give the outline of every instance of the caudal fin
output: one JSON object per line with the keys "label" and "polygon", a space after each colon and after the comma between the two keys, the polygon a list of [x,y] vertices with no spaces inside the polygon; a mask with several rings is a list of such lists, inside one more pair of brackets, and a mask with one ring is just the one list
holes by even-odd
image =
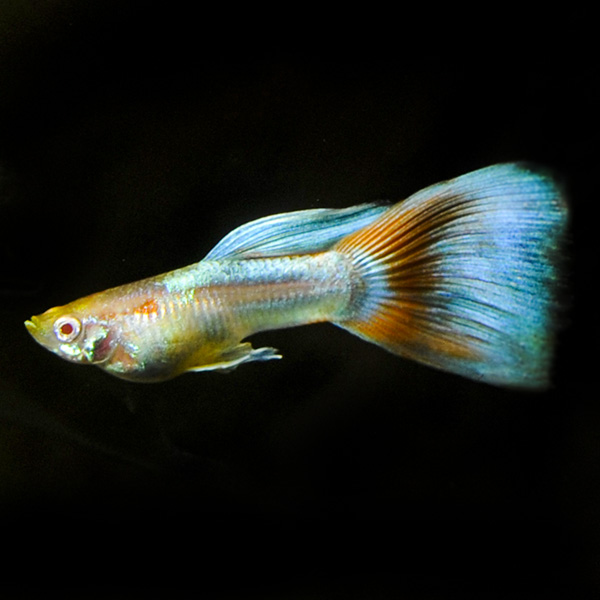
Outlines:
{"label": "caudal fin", "polygon": [[504,164],[489,167],[425,189],[389,209],[372,223],[338,242],[333,249],[350,257],[358,274],[355,300],[346,318],[336,324],[397,354],[464,376],[498,385],[537,388],[547,386],[556,330],[557,296],[560,279],[561,246],[567,222],[567,208],[559,190],[551,177],[520,164]]}

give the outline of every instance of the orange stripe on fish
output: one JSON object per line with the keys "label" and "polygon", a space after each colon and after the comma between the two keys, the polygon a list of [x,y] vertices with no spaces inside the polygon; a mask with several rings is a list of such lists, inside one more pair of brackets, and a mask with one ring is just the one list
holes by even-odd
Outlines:
{"label": "orange stripe on fish", "polygon": [[141,305],[136,307],[133,312],[139,314],[151,315],[152,314],[157,314],[159,310],[159,306],[156,299],[152,298],[147,300]]}

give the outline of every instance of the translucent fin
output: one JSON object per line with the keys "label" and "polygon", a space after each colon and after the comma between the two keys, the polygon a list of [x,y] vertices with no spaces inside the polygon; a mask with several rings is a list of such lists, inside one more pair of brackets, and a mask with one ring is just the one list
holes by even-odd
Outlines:
{"label": "translucent fin", "polygon": [[348,315],[338,325],[397,354],[468,377],[499,385],[538,388],[547,386],[556,326],[557,295],[560,279],[561,245],[567,222],[567,207],[556,185],[548,176],[517,163],[489,167],[428,188],[391,208],[373,223],[341,241],[334,249],[350,256],[364,285]]}
{"label": "translucent fin", "polygon": [[313,253],[327,250],[345,236],[366,226],[389,208],[378,204],[364,204],[342,209],[311,209],[273,215],[244,224],[228,234],[210,251],[204,260],[211,260],[228,258],[272,256]]}
{"label": "translucent fin", "polygon": [[236,368],[241,364],[254,361],[263,361],[282,358],[277,349],[270,347],[265,347],[256,349],[252,348],[251,343],[241,343],[232,349],[224,353],[217,362],[197,366],[186,369],[186,371],[191,372],[212,371],[216,370],[223,371],[230,371]]}

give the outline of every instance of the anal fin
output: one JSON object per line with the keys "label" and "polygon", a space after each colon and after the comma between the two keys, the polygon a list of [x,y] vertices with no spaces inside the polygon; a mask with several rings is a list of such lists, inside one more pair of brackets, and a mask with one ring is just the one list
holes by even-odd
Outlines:
{"label": "anal fin", "polygon": [[264,361],[283,358],[277,349],[270,347],[266,347],[254,349],[249,342],[243,342],[223,353],[217,361],[208,364],[204,364],[187,368],[186,372],[218,371],[227,372],[234,370],[241,364],[256,361]]}

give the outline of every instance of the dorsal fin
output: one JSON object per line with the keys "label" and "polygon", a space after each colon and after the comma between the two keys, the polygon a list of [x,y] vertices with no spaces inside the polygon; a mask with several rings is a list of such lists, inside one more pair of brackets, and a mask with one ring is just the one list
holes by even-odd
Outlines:
{"label": "dorsal fin", "polygon": [[235,229],[224,237],[208,254],[204,260],[212,260],[228,258],[278,256],[293,254],[305,254],[326,251],[343,238],[369,224],[390,207],[381,204],[369,203],[341,209],[310,209],[273,215],[249,222]]}

